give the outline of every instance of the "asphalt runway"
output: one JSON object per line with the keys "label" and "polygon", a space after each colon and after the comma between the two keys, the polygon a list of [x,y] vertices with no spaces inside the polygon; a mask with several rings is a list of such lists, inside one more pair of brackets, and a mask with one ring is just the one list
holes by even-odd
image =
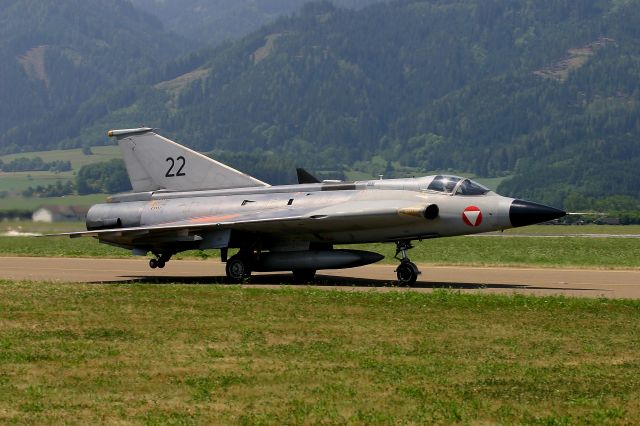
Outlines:
{"label": "asphalt runway", "polygon": [[[372,265],[353,269],[320,271],[313,286],[351,291],[431,291],[444,288],[476,293],[559,295],[582,297],[628,298],[640,298],[640,270],[607,270],[486,267],[449,267],[421,265],[422,274],[416,284],[410,288],[399,288],[394,281],[394,265]],[[154,284],[180,283],[225,285],[224,265],[215,258],[207,261],[189,260],[171,260],[164,269],[149,269],[148,260],[141,258],[128,259],[0,257],[0,279],[92,283],[124,283],[147,282]],[[245,287],[276,288],[286,285],[302,285],[294,281],[292,274],[280,273],[255,273]]]}

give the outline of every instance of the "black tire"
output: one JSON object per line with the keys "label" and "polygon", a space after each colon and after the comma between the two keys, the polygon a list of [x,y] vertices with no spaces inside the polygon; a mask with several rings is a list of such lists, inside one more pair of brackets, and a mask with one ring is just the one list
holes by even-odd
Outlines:
{"label": "black tire", "polygon": [[414,263],[410,262],[402,262],[396,270],[397,276],[398,281],[400,285],[407,286],[413,285],[416,281],[420,273],[417,267]]}
{"label": "black tire", "polygon": [[165,267],[166,263],[165,260],[161,259],[158,259],[157,262],[157,267],[161,269]]}
{"label": "black tire", "polygon": [[234,255],[227,261],[226,266],[226,273],[227,277],[231,282],[236,283],[240,283],[247,279],[251,274],[250,266],[246,259],[237,255]]}
{"label": "black tire", "polygon": [[150,258],[149,263],[150,268],[154,269],[158,267],[158,261],[155,259],[151,259]]}
{"label": "black tire", "polygon": [[292,271],[296,283],[308,283],[313,281],[315,277],[316,273],[316,270],[312,269],[297,269]]}

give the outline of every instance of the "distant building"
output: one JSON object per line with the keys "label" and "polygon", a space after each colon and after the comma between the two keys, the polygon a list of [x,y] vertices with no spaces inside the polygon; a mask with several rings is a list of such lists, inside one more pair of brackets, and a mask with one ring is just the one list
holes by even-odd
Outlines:
{"label": "distant building", "polygon": [[86,220],[86,216],[89,208],[82,206],[67,206],[51,205],[49,206],[43,206],[32,213],[32,220],[35,222],[44,222],[73,221],[82,221]]}

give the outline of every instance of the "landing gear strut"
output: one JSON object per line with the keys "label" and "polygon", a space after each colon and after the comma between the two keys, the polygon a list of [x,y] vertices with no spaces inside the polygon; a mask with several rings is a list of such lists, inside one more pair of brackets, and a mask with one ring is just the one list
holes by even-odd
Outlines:
{"label": "landing gear strut", "polygon": [[155,254],[157,258],[151,259],[149,261],[149,265],[151,269],[159,268],[161,269],[165,267],[167,261],[168,262],[169,261],[172,255],[170,254]]}
{"label": "landing gear strut", "polygon": [[408,257],[406,252],[413,247],[410,241],[396,241],[396,253],[395,258],[401,261],[396,271],[399,284],[409,286],[415,283],[418,277],[421,273],[418,268]]}

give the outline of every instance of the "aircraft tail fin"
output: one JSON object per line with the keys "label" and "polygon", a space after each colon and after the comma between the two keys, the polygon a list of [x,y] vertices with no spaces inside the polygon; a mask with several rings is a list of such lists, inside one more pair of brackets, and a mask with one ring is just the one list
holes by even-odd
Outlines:
{"label": "aircraft tail fin", "polygon": [[152,191],[162,189],[180,191],[210,189],[224,189],[269,186],[268,184],[203,155],[157,134],[150,128],[114,130],[107,132],[108,136],[117,138],[134,192]]}

